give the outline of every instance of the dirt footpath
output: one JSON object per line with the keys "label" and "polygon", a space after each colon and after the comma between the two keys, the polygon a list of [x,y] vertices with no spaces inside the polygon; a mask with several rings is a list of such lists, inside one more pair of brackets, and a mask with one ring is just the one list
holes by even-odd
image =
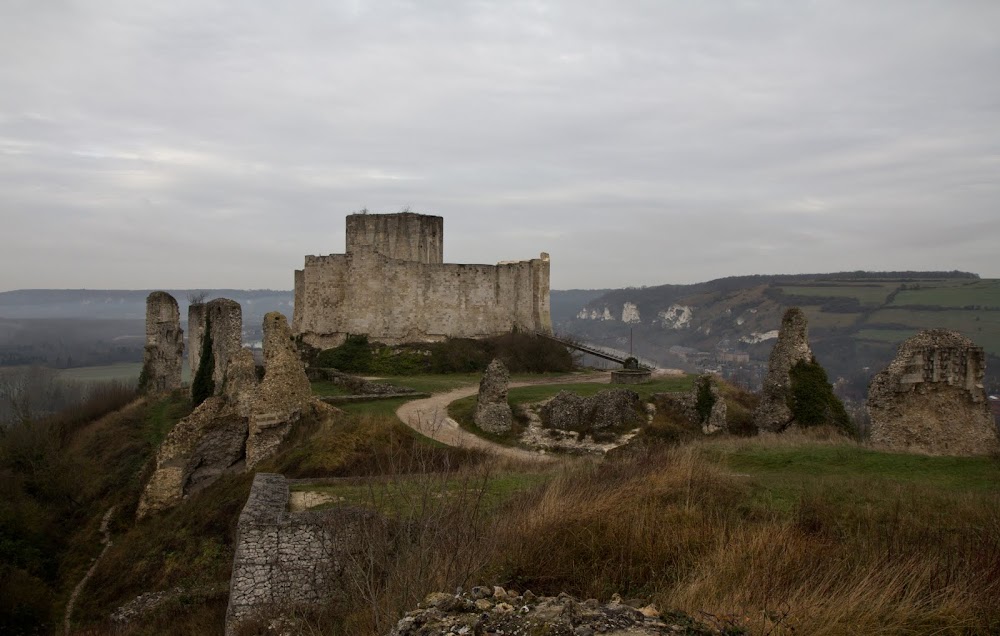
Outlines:
{"label": "dirt footpath", "polygon": [[[448,405],[453,401],[473,395],[478,392],[478,385],[470,385],[426,398],[405,403],[395,412],[402,422],[422,434],[450,446],[479,449],[509,457],[534,461],[550,461],[555,458],[545,454],[501,445],[477,436],[460,428],[457,422],[447,416]],[[534,380],[509,383],[509,387],[513,388],[535,385],[550,385],[584,383],[610,383],[610,372],[599,372],[582,375],[573,375],[557,378],[541,378]],[[683,372],[673,370],[657,370],[653,375],[670,375]]]}

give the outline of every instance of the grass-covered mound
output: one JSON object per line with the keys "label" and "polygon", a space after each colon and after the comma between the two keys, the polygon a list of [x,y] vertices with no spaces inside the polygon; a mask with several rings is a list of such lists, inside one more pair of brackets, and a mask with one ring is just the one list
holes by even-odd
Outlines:
{"label": "grass-covered mound", "polygon": [[365,335],[350,335],[341,346],[320,352],[312,362],[312,366],[333,368],[350,373],[382,375],[432,374],[482,372],[494,358],[500,358],[511,373],[565,372],[574,369],[573,359],[566,347],[549,339],[524,333],[513,333],[485,339],[450,338],[442,342],[392,346],[370,341]]}

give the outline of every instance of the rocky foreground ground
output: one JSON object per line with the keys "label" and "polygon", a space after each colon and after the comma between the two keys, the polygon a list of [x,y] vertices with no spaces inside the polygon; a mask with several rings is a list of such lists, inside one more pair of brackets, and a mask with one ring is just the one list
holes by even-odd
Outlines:
{"label": "rocky foreground ground", "polygon": [[468,592],[458,594],[438,593],[429,594],[419,608],[406,614],[391,632],[390,636],[591,636],[599,634],[607,636],[706,635],[721,633],[682,614],[666,614],[649,605],[640,608],[624,602],[616,595],[608,604],[601,604],[593,599],[581,601],[567,594],[561,594],[557,597],[537,597],[528,590],[522,594],[500,588],[475,587]]}

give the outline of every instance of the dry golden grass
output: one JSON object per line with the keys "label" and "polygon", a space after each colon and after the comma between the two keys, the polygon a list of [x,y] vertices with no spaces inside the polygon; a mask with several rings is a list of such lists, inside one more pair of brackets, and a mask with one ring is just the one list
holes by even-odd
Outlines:
{"label": "dry golden grass", "polygon": [[[384,550],[385,538],[378,538],[368,554],[381,554],[383,582],[369,588],[364,616],[347,609],[326,633],[377,634],[426,593],[479,583],[496,583],[541,594],[568,593],[607,600],[613,593],[655,602],[659,607],[682,610],[731,633],[768,634],[990,634],[1000,630],[1000,499],[996,490],[967,492],[920,482],[903,483],[877,476],[804,480],[790,508],[759,496],[774,484],[729,471],[718,459],[718,453],[774,448],[849,451],[857,446],[838,437],[812,432],[775,439],[733,440],[657,451],[615,463],[583,463],[557,469],[545,486],[515,500],[495,515],[468,505],[426,509],[410,521],[422,528],[433,526],[435,531]],[[879,496],[855,502],[850,495],[857,491],[877,491]]]}

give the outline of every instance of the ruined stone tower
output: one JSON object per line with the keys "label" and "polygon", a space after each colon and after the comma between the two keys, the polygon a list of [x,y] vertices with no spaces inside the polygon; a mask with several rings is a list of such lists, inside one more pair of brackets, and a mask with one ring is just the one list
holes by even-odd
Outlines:
{"label": "ruined stone tower", "polygon": [[991,453],[997,446],[997,432],[984,390],[985,358],[984,350],[958,332],[941,329],[921,331],[901,345],[896,357],[887,368],[876,375],[870,384],[867,405],[871,420],[871,439],[874,444],[897,449],[911,449],[951,455],[975,455]]}
{"label": "ruined stone tower", "polygon": [[199,367],[207,325],[211,327],[212,351],[215,363],[212,375],[216,395],[222,393],[228,365],[242,347],[242,307],[235,301],[223,298],[218,298],[203,304],[194,304],[189,307],[188,327],[189,331],[189,359],[192,378],[196,376]]}
{"label": "ruined stone tower", "polygon": [[346,253],[305,257],[304,269],[295,271],[295,303],[291,330],[307,344],[324,349],[342,344],[348,334],[364,334],[385,344],[437,341],[450,337],[476,338],[502,334],[513,330],[551,332],[549,293],[549,257],[544,253],[537,259],[486,265],[447,264],[443,262],[443,217],[406,213],[394,214],[352,214],[347,217]]}
{"label": "ruined stone tower", "polygon": [[146,299],[146,341],[144,351],[144,360],[141,379],[141,390],[153,393],[173,390],[180,387],[183,351],[184,346],[177,301],[169,294],[161,291],[153,291]]}
{"label": "ruined stone tower", "polygon": [[390,259],[429,264],[443,264],[443,217],[410,213],[398,214],[352,214],[347,217],[347,233],[346,249],[347,253],[354,253],[368,248]]}
{"label": "ruined stone tower", "polygon": [[793,416],[788,404],[791,390],[790,371],[797,362],[810,362],[813,356],[808,339],[808,320],[799,307],[791,307],[784,313],[778,337],[769,357],[768,370],[764,383],[760,404],[753,414],[754,423],[759,430],[775,432],[783,430],[791,421]]}

